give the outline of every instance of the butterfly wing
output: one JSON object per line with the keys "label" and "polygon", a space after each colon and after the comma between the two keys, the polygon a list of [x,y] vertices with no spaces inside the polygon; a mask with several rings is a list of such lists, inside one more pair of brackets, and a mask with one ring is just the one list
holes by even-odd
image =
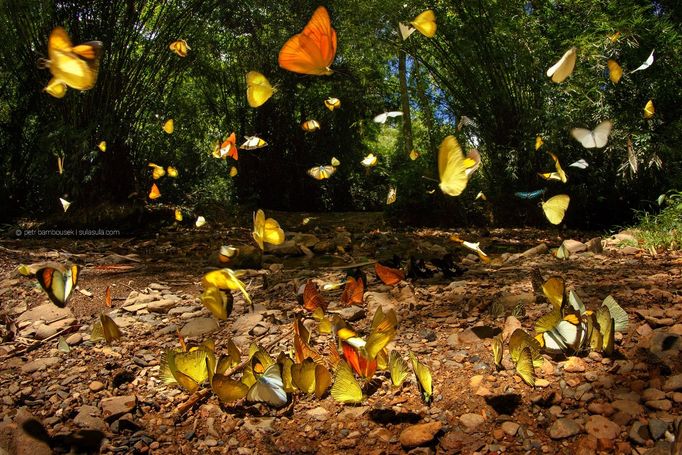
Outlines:
{"label": "butterfly wing", "polygon": [[406,378],[408,374],[408,367],[407,363],[400,354],[396,350],[392,350],[389,356],[389,369],[393,386],[398,387],[403,383]]}
{"label": "butterfly wing", "polygon": [[644,113],[643,115],[645,119],[649,119],[653,117],[655,113],[655,108],[652,100],[649,100],[646,104],[644,108]]}
{"label": "butterfly wing", "polygon": [[334,381],[331,390],[331,394],[334,400],[341,403],[360,403],[363,399],[362,390],[349,366],[346,362],[342,361],[338,364],[334,377]]}
{"label": "butterfly wing", "polygon": [[652,50],[649,56],[644,63],[643,63],[637,68],[630,73],[633,73],[637,71],[644,70],[646,69],[652,65],[654,61],[654,53],[655,49],[653,50]]}
{"label": "butterfly wing", "polygon": [[247,101],[251,107],[256,108],[265,103],[273,94],[273,89],[266,77],[262,74],[256,71],[250,71],[246,74],[247,92]]}
{"label": "butterfly wing", "polygon": [[282,379],[279,364],[273,362],[250,388],[246,396],[248,401],[264,402],[274,407],[280,407],[286,405],[288,400]]}
{"label": "butterfly wing", "polygon": [[542,208],[547,219],[553,224],[557,225],[562,222],[570,201],[570,196],[563,194],[559,194],[542,203]]}
{"label": "butterfly wing", "polygon": [[46,292],[51,301],[56,305],[61,308],[65,307],[71,294],[77,283],[80,267],[75,264],[63,270],[51,267],[47,267],[40,269],[36,272],[36,277],[40,285]]}
{"label": "butterfly wing", "polygon": [[312,75],[329,75],[333,72],[330,68],[336,53],[337,41],[336,32],[332,27],[328,12],[325,7],[319,6],[316,10],[308,23],[304,28],[302,32],[290,38],[281,49],[278,58],[279,66],[293,72]]}
{"label": "butterfly wing", "polygon": [[51,32],[48,42],[48,55],[50,59],[50,71],[57,80],[73,88],[80,90],[87,90],[94,87],[97,77],[102,48],[102,43],[98,41],[87,42],[74,47],[65,30],[61,27],[57,27]]}
{"label": "butterfly wing", "polygon": [[462,150],[458,142],[454,136],[447,136],[439,146],[438,165],[440,180],[439,186],[443,193],[452,196],[457,196],[461,194],[466,187],[468,181],[467,168]]}
{"label": "butterfly wing", "polygon": [[610,58],[607,62],[607,66],[609,70],[609,77],[611,81],[615,84],[619,82],[623,74],[622,67],[614,60]]}
{"label": "butterfly wing", "polygon": [[533,386],[535,385],[535,376],[531,352],[529,347],[525,347],[521,352],[518,360],[516,364],[516,372],[528,385]]}
{"label": "butterfly wing", "polygon": [[602,305],[607,307],[611,316],[615,322],[615,331],[624,332],[627,328],[629,324],[627,312],[623,309],[611,295],[608,295],[603,301]]}
{"label": "butterfly wing", "polygon": [[417,16],[411,23],[412,26],[426,37],[431,38],[435,35],[437,27],[435,13],[431,10],[427,10]]}
{"label": "butterfly wing", "polygon": [[405,278],[405,274],[402,270],[389,267],[383,265],[377,262],[373,265],[375,265],[375,271],[377,275],[383,283],[390,286],[394,286]]}
{"label": "butterfly wing", "polygon": [[598,125],[592,132],[592,135],[594,139],[595,147],[600,148],[604,147],[607,143],[613,125],[610,120],[605,120]]}
{"label": "butterfly wing", "polygon": [[431,402],[433,393],[432,378],[430,369],[416,358],[412,352],[409,352],[412,365],[413,371],[417,379],[417,383],[421,393],[423,401],[428,404]]}
{"label": "butterfly wing", "polygon": [[218,397],[221,402],[228,403],[244,398],[247,394],[249,390],[249,387],[239,381],[234,380],[222,374],[214,374],[211,383],[211,387],[213,391]]}
{"label": "butterfly wing", "polygon": [[577,49],[573,47],[564,53],[564,54],[558,62],[547,70],[547,76],[551,78],[554,83],[561,83],[572,73],[575,66]]}

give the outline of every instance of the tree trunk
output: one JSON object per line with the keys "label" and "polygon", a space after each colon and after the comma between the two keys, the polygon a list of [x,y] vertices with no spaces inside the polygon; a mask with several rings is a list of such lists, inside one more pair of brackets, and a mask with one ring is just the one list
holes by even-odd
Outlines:
{"label": "tree trunk", "polygon": [[406,53],[401,49],[399,53],[399,75],[401,100],[403,115],[403,136],[404,151],[406,155],[410,153],[413,148],[412,132],[412,128],[408,93],[406,63]]}

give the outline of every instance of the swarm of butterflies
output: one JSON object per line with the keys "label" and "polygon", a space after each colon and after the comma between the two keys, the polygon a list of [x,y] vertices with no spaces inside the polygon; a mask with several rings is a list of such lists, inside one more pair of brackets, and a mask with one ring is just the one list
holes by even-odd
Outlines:
{"label": "swarm of butterflies", "polygon": [[[610,357],[614,352],[615,332],[625,332],[628,326],[628,315],[612,296],[608,295],[596,311],[588,310],[573,289],[567,293],[563,277],[553,276],[544,281],[538,270],[534,270],[532,279],[534,286],[540,289],[552,307],[551,311],[538,319],[535,323],[535,338],[519,327],[510,336],[508,344],[510,356],[517,373],[527,384],[533,386],[535,382],[534,368],[541,367],[544,360],[542,352],[552,355],[575,355],[594,351]],[[500,334],[492,339],[493,359],[497,369],[502,368],[503,340]]]}
{"label": "swarm of butterflies", "polygon": [[[300,316],[293,321],[293,348],[287,352],[281,351],[275,359],[262,347],[255,343],[250,346],[247,360],[242,363],[242,354],[232,340],[227,341],[227,355],[217,357],[214,342],[210,340],[189,349],[180,337],[180,349],[168,349],[161,360],[160,377],[166,384],[176,384],[191,393],[196,391],[206,382],[222,403],[228,404],[244,399],[249,402],[262,402],[274,407],[281,407],[289,403],[289,394],[315,395],[319,400],[329,392],[333,399],[341,403],[361,403],[365,398],[362,382],[366,385],[373,379],[377,371],[388,371],[394,387],[400,387],[409,374],[406,360],[395,349],[389,352],[387,346],[394,339],[398,323],[394,310],[385,312],[379,306],[374,315],[368,334],[365,339],[337,314],[326,314],[328,304],[313,281],[309,280],[301,286],[297,296],[303,311],[309,314],[319,333],[333,336],[334,341],[315,344],[311,333]],[[223,294],[220,298],[203,295],[201,300],[208,306],[220,301],[221,315],[225,317],[224,296],[239,281],[224,270],[208,273],[202,282],[210,289],[216,289]],[[422,398],[430,404],[433,394],[431,371],[410,352],[410,360]],[[350,304],[362,303],[364,276],[356,278],[349,277],[341,301]],[[401,279],[389,271],[377,268],[379,278],[396,283]],[[231,378],[241,366],[243,370],[240,380]],[[332,283],[322,287],[329,290],[338,288],[342,284]]]}

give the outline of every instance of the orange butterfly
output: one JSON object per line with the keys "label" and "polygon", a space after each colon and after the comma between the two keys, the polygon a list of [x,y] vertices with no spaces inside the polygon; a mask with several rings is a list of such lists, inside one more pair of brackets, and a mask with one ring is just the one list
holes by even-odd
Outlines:
{"label": "orange butterfly", "polygon": [[312,348],[302,337],[295,333],[294,338],[294,343],[295,359],[296,363],[302,363],[306,358],[310,358],[314,362],[317,364],[324,364],[325,360],[324,359],[319,352]]}
{"label": "orange butterfly", "polygon": [[375,263],[375,271],[377,275],[384,284],[391,286],[393,286],[401,281],[405,278],[405,274],[402,270],[389,267],[383,265],[379,263]]}
{"label": "orange butterfly", "polygon": [[312,75],[330,75],[334,72],[329,68],[335,57],[337,44],[336,31],[332,28],[328,12],[325,7],[320,6],[315,11],[312,17],[301,33],[293,36],[285,43],[280,51],[278,61],[280,67],[293,72]]}
{"label": "orange butterfly", "polygon": [[236,136],[234,132],[220,145],[220,156],[222,157],[226,156],[231,157],[236,160],[238,160],[238,150],[236,144]]}
{"label": "orange butterfly", "polygon": [[356,279],[353,277],[348,277],[345,289],[341,297],[341,302],[348,305],[355,304],[360,305],[363,303],[364,289],[364,282],[361,277]]}
{"label": "orange butterfly", "polygon": [[355,348],[349,344],[342,342],[343,353],[344,357],[357,373],[364,378],[371,378],[374,374],[377,368],[377,362],[376,358],[371,360],[363,355]]}
{"label": "orange butterfly", "polygon": [[313,312],[318,308],[322,308],[323,311],[326,311],[328,304],[323,298],[319,292],[316,284],[310,279],[306,284],[304,289],[303,298],[303,305],[306,310]]}
{"label": "orange butterfly", "polygon": [[112,307],[112,300],[110,287],[108,286],[105,291],[105,302],[104,300],[105,306],[106,306],[110,308]]}

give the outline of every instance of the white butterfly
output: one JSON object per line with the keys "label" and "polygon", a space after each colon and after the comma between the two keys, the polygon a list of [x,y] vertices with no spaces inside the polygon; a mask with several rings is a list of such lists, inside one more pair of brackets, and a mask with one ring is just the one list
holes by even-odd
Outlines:
{"label": "white butterfly", "polygon": [[206,222],[205,218],[202,216],[198,216],[197,220],[195,221],[195,225],[196,227],[200,227],[204,225]]}
{"label": "white butterfly", "polygon": [[256,383],[252,385],[247,394],[247,401],[253,401],[264,402],[275,407],[280,407],[285,405],[288,401],[281,374],[279,364],[275,363],[268,367],[262,375],[258,378]]}
{"label": "white butterfly", "polygon": [[560,83],[564,81],[572,73],[575,66],[576,58],[576,47],[573,47],[565,52],[558,62],[548,69],[546,73],[547,77],[551,77],[553,82]]}
{"label": "white butterfly", "polygon": [[574,138],[580,142],[585,148],[602,148],[607,144],[609,135],[613,125],[610,120],[606,120],[601,123],[592,131],[582,128],[574,128],[570,131]]}
{"label": "white butterfly", "polygon": [[643,63],[637,68],[630,73],[633,73],[637,71],[644,70],[651,66],[653,64],[654,60],[654,53],[655,49],[653,49],[650,54],[649,56],[644,63]]}
{"label": "white butterfly", "polygon": [[402,22],[400,22],[399,25],[399,29],[402,39],[405,40],[413,33],[417,30],[413,27],[409,25]]}
{"label": "white butterfly", "polygon": [[245,136],[246,141],[239,148],[246,150],[251,150],[261,148],[267,146],[267,142],[260,138],[256,136]]}
{"label": "white butterfly", "polygon": [[400,111],[391,111],[389,112],[385,112],[374,117],[373,121],[377,123],[379,123],[384,124],[387,120],[390,117],[394,117],[401,116],[404,114]]}
{"label": "white butterfly", "polygon": [[569,165],[569,167],[573,167],[581,169],[585,169],[590,165],[583,159],[581,159]]}
{"label": "white butterfly", "polygon": [[62,198],[59,198],[60,201],[63,207],[64,212],[66,212],[70,206],[71,204],[72,203]]}

